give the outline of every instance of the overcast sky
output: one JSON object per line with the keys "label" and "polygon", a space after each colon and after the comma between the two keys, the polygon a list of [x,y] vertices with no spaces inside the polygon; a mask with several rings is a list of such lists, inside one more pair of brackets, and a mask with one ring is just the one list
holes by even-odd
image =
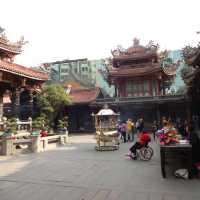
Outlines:
{"label": "overcast sky", "polygon": [[106,58],[111,56],[110,50],[115,48],[119,44],[126,48],[132,45],[132,40],[135,36],[140,39],[141,44],[146,44],[150,39],[160,44],[161,49],[166,49],[171,50],[180,49],[185,45],[189,44],[196,45],[200,39],[200,35],[196,35],[196,31],[200,31],[200,14],[199,10],[200,4],[200,0],[5,0],[0,2],[1,9],[0,14],[0,26],[6,29],[6,33],[10,40],[15,41],[19,39],[22,34],[29,43],[24,46],[24,52],[15,59],[17,63],[28,66],[34,66],[41,63],[65,59],[87,58],[94,59]]}

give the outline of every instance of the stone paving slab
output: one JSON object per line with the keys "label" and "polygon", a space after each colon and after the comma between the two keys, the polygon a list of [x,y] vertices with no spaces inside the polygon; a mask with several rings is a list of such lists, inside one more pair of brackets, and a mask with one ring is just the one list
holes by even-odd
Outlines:
{"label": "stone paving slab", "polygon": [[22,200],[26,199],[33,200],[37,199],[54,200],[66,199],[69,200],[155,200],[173,200],[200,199],[200,181],[196,179],[192,180],[186,180],[176,179],[169,173],[167,180],[161,177],[159,153],[159,148],[156,143],[152,143],[155,154],[150,162],[129,160],[125,155],[132,143],[121,143],[119,151],[101,152],[95,152],[94,147],[95,143],[94,136],[88,135],[83,136],[74,136],[70,138],[71,143],[64,147],[46,152],[35,154],[34,153],[18,155],[8,159],[0,159],[0,200]]}

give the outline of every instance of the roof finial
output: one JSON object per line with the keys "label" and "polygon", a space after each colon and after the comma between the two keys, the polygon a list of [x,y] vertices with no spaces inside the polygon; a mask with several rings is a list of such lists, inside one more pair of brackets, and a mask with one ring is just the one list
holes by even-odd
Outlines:
{"label": "roof finial", "polygon": [[0,26],[0,34],[4,33],[5,29]]}
{"label": "roof finial", "polygon": [[140,40],[139,39],[135,37],[133,40],[133,46],[139,46]]}

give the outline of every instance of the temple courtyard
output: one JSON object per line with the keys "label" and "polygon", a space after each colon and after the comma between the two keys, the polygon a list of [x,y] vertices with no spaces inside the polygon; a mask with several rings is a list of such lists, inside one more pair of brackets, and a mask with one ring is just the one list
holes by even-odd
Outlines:
{"label": "temple courtyard", "polygon": [[119,151],[99,152],[94,150],[95,141],[93,135],[70,136],[70,143],[66,146],[41,153],[18,154],[11,157],[0,157],[0,200],[38,200],[42,199],[49,200],[122,200],[200,200],[200,181],[196,179],[189,180],[177,179],[168,173],[168,177],[164,180],[161,175],[160,164],[159,147],[157,143],[153,142],[150,144],[154,149],[154,155],[151,161],[137,161],[129,160],[124,156],[132,143],[121,143]]}

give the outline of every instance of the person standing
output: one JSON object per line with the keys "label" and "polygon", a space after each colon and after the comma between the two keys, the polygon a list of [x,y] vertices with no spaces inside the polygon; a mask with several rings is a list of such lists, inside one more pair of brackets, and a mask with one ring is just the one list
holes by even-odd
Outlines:
{"label": "person standing", "polygon": [[131,140],[132,130],[132,123],[131,119],[128,119],[127,122],[127,129],[126,130],[128,142],[132,141]]}
{"label": "person standing", "polygon": [[126,143],[127,142],[126,137],[126,124],[124,120],[121,125],[121,132],[123,139],[124,143]]}
{"label": "person standing", "polygon": [[121,129],[122,123],[120,121],[119,119],[116,127],[117,128],[117,132],[119,140],[120,141],[123,137],[122,136]]}
{"label": "person standing", "polygon": [[132,138],[131,136],[132,142],[134,141],[135,129],[135,125],[133,121],[132,122],[132,129],[131,134]]}
{"label": "person standing", "polygon": [[185,120],[184,123],[184,137],[187,139],[189,139],[189,124],[187,120]]}
{"label": "person standing", "polygon": [[140,123],[139,118],[136,122],[135,129],[136,127],[137,136],[138,138],[140,131]]}
{"label": "person standing", "polygon": [[155,142],[155,136],[158,129],[158,124],[156,120],[155,119],[152,126],[153,136]]}
{"label": "person standing", "polygon": [[141,132],[142,132],[144,128],[144,122],[143,118],[140,118],[139,125],[140,123],[139,130]]}

